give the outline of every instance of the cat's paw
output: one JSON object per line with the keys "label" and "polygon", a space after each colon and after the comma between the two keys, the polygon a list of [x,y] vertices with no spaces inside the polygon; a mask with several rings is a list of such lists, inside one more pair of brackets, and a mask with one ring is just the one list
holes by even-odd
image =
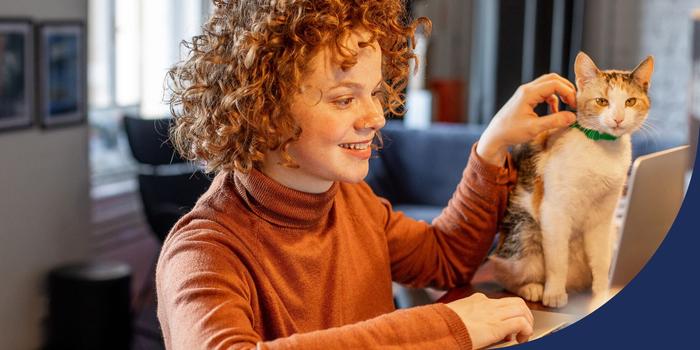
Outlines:
{"label": "cat's paw", "polygon": [[601,306],[610,299],[610,291],[607,284],[602,286],[597,286],[594,284],[592,291],[592,307],[597,308]]}
{"label": "cat's paw", "polygon": [[559,289],[547,288],[544,291],[542,301],[543,305],[548,307],[559,308],[565,306],[568,302],[568,295],[564,289]]}
{"label": "cat's paw", "polygon": [[592,290],[594,297],[600,298],[604,298],[608,296],[609,294],[609,287],[607,281],[604,283],[593,283]]}
{"label": "cat's paw", "polygon": [[543,284],[537,283],[530,283],[523,286],[518,289],[517,294],[526,300],[534,302],[538,302],[542,299],[544,288]]}

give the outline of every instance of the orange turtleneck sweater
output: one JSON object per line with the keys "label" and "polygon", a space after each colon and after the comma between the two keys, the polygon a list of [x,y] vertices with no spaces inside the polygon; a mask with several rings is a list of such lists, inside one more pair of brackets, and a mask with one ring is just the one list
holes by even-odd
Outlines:
{"label": "orange turtleneck sweater", "polygon": [[327,349],[415,348],[471,349],[468,329],[454,312],[442,304],[438,304],[394,311],[391,280],[417,287],[448,288],[468,283],[489,248],[506,205],[508,186],[515,182],[515,173],[509,160],[509,169],[492,166],[479,159],[473,148],[461,181],[448,205],[432,225],[414,220],[394,211],[388,201],[376,196],[365,183],[355,184],[335,183],[327,193],[309,194],[287,188],[255,170],[248,173],[220,173],[192,211],[178,222],[164,243],[158,263],[156,276],[159,319],[167,349]]}

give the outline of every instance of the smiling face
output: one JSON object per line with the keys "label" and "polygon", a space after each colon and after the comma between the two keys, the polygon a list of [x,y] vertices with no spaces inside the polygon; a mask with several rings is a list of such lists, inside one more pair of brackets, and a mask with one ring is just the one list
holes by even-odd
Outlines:
{"label": "smiling face", "polygon": [[576,82],[578,90],[577,99],[578,112],[577,119],[580,125],[585,128],[596,130],[616,136],[632,133],[640,128],[648,116],[650,101],[647,93],[653,68],[653,58],[649,57],[643,61],[632,72],[611,70],[600,71],[589,57],[583,53],[579,53],[575,62]]}
{"label": "smiling face", "polygon": [[357,53],[357,64],[342,70],[338,57],[328,48],[321,49],[312,59],[302,80],[299,93],[291,100],[290,113],[302,131],[298,141],[290,144],[288,150],[298,167],[294,168],[282,165],[280,151],[267,151],[261,171],[268,176],[288,187],[305,192],[318,193],[328,190],[334,181],[357,183],[367,175],[371,153],[371,144],[378,130],[384,126],[385,122],[381,100],[382,86],[382,58],[381,51],[376,42],[365,44],[370,36],[366,31],[355,31],[344,44]]}

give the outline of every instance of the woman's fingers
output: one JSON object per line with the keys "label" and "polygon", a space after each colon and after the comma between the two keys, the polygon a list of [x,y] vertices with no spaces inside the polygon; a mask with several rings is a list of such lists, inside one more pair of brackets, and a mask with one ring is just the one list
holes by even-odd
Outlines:
{"label": "woman's fingers", "polygon": [[559,112],[559,98],[557,97],[558,96],[553,94],[548,97],[546,101],[552,113],[555,113]]}
{"label": "woman's fingers", "polygon": [[503,298],[496,301],[499,305],[499,317],[502,320],[500,326],[499,326],[504,333],[500,334],[504,337],[510,337],[512,336],[520,343],[527,341],[532,335],[534,327],[534,318],[530,310],[527,306],[523,299],[514,297],[509,298]]}
{"label": "woman's fingers", "polygon": [[534,82],[530,84],[527,84],[522,87],[523,96],[525,102],[534,108],[537,105],[544,102],[554,94],[561,96],[564,102],[574,107],[576,102],[576,91],[567,84],[557,79],[554,79],[541,82]]}
{"label": "woman's fingers", "polygon": [[575,86],[573,83],[566,79],[555,73],[549,73],[541,76],[534,80],[533,83],[537,83],[552,80],[556,80],[560,81],[575,90]]}
{"label": "woman's fingers", "polygon": [[522,316],[526,318],[526,319],[530,324],[534,324],[534,318],[531,311],[523,299],[516,297],[509,297],[507,298],[502,298],[498,300],[503,311],[502,317],[505,319]]}
{"label": "woman's fingers", "polygon": [[524,317],[514,317],[501,322],[500,328],[503,332],[503,338],[509,335],[514,334],[516,335],[516,340],[520,343],[527,341],[531,337],[533,333],[533,325],[527,321]]}
{"label": "woman's fingers", "polygon": [[[522,86],[528,93],[525,94],[530,98],[526,101],[533,107],[537,104],[547,101],[548,97],[553,94],[557,94],[563,98],[564,102],[572,107],[576,108],[576,88],[571,82],[556,74],[552,73],[553,74],[546,74],[531,82]],[[536,98],[533,101],[532,97]]]}
{"label": "woman's fingers", "polygon": [[533,118],[533,122],[535,125],[535,129],[534,127],[535,134],[539,134],[541,132],[553,129],[556,129],[570,126],[576,120],[576,116],[574,113],[567,111],[561,111],[559,112],[536,118]]}

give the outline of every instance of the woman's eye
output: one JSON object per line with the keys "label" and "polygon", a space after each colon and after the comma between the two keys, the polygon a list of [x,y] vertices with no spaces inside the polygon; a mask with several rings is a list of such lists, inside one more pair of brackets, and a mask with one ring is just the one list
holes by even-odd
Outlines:
{"label": "woman's eye", "polygon": [[348,98],[344,98],[336,100],[334,102],[338,107],[345,108],[349,106],[354,100],[354,98],[352,97],[346,97]]}
{"label": "woman's eye", "polygon": [[635,105],[637,101],[637,99],[635,98],[630,98],[626,100],[625,104],[627,107],[631,107]]}
{"label": "woman's eye", "polygon": [[595,100],[596,104],[602,107],[608,106],[608,100],[604,98],[596,98]]}

